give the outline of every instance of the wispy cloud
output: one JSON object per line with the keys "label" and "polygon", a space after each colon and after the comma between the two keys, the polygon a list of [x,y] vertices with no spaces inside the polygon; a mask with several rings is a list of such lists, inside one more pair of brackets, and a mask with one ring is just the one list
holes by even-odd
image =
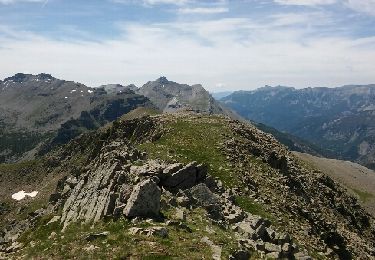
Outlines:
{"label": "wispy cloud", "polygon": [[199,7],[195,8],[181,8],[177,11],[180,13],[185,14],[210,14],[225,13],[229,11],[230,10],[226,7]]}
{"label": "wispy cloud", "polygon": [[279,4],[286,5],[300,5],[309,6],[324,5],[328,5],[337,2],[337,0],[274,0],[274,2]]}
{"label": "wispy cloud", "polygon": [[347,0],[346,2],[346,6],[356,11],[369,14],[371,15],[375,15],[375,0]]}

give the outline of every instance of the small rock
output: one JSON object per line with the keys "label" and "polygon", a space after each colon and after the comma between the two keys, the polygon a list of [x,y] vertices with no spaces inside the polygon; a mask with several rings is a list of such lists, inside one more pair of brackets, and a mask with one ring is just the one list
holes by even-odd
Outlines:
{"label": "small rock", "polygon": [[55,238],[57,234],[55,233],[57,232],[51,232],[50,236],[47,238],[50,239],[50,240]]}
{"label": "small rock", "polygon": [[156,236],[163,238],[169,237],[168,236],[168,230],[164,227],[154,227],[146,231],[149,231],[149,235]]}
{"label": "small rock", "polygon": [[97,233],[88,234],[90,235],[86,236],[85,240],[88,241],[93,241],[99,238],[106,238],[109,234],[109,232],[107,231],[103,232]]}
{"label": "small rock", "polygon": [[178,220],[186,221],[186,213],[183,209],[179,208],[176,209],[175,218]]}
{"label": "small rock", "polygon": [[82,249],[86,250],[85,251],[89,252],[93,251],[97,249],[98,249],[100,248],[94,245],[91,245]]}
{"label": "small rock", "polygon": [[143,229],[141,228],[135,227],[133,227],[128,230],[129,234],[134,235],[140,234]]}
{"label": "small rock", "polygon": [[281,246],[279,245],[277,245],[267,242],[265,244],[265,251],[268,252],[281,252]]}
{"label": "small rock", "polygon": [[45,225],[49,225],[58,221],[61,219],[61,216],[55,216]]}

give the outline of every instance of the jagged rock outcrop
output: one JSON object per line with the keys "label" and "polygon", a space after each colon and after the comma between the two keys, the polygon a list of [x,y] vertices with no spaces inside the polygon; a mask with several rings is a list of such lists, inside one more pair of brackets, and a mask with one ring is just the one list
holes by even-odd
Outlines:
{"label": "jagged rock outcrop", "polygon": [[123,212],[126,217],[157,217],[160,212],[160,205],[161,191],[154,179],[150,179],[143,181],[136,185],[135,186],[128,200]]}
{"label": "jagged rock outcrop", "polygon": [[181,189],[184,190],[192,187],[199,182],[203,181],[206,175],[206,168],[193,162],[186,165],[180,164],[170,164],[159,161],[143,161],[144,165],[138,166],[132,164],[143,159],[144,154],[134,149],[128,149],[126,145],[120,142],[115,142],[106,146],[102,149],[103,153],[87,167],[88,170],[79,176],[68,176],[61,180],[56,193],[52,194],[50,198],[51,203],[62,208],[61,222],[64,230],[71,222],[82,221],[88,223],[97,221],[105,216],[113,216],[117,217],[123,215],[130,218],[137,217],[158,217],[160,209],[160,200],[161,188],[177,191]]}

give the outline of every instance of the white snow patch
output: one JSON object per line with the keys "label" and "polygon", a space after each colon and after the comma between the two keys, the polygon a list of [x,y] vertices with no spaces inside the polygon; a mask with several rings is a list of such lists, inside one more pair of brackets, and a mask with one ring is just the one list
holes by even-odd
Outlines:
{"label": "white snow patch", "polygon": [[88,93],[93,93],[93,91],[92,90],[88,90]]}
{"label": "white snow patch", "polygon": [[79,91],[82,93],[83,93],[83,90]]}
{"label": "white snow patch", "polygon": [[23,199],[27,196],[32,197],[32,198],[36,197],[39,192],[38,191],[34,191],[30,193],[26,193],[26,192],[22,190],[23,191],[20,191],[12,195],[12,198],[15,200],[19,201]]}
{"label": "white snow patch", "polygon": [[71,89],[70,93],[73,93],[77,91],[76,89],[72,90]]}
{"label": "white snow patch", "polygon": [[67,99],[69,98],[65,96],[64,98]]}

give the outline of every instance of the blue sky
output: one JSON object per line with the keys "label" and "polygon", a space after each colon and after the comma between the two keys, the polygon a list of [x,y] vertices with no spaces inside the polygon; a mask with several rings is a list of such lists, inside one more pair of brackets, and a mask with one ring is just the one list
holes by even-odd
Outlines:
{"label": "blue sky", "polygon": [[31,73],[49,72],[56,77],[81,82],[93,87],[108,83],[135,84],[139,86],[162,75],[173,81],[192,84],[200,83],[210,91],[218,91],[240,89],[252,89],[266,85],[284,85],[297,87],[338,86],[349,84],[364,84],[375,83],[375,0],[213,0],[209,1],[187,0],[41,0],[0,0],[0,78],[5,78],[18,72]]}

